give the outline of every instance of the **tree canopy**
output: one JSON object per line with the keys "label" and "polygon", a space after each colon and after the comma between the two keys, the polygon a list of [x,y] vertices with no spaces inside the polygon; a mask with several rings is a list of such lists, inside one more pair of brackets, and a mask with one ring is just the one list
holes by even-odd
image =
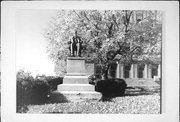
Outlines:
{"label": "tree canopy", "polygon": [[110,64],[112,61],[117,60],[123,61],[132,62],[136,60],[149,61],[154,61],[161,57],[161,45],[162,37],[161,39],[162,31],[161,12],[155,11],[141,11],[119,10],[60,10],[50,23],[44,34],[45,38],[49,43],[47,49],[49,56],[55,64],[55,71],[58,75],[62,74],[66,72],[66,60],[69,54],[68,42],[72,37],[74,32],[77,31],[83,42],[82,55],[88,60],[92,60],[98,64],[102,67],[102,72],[106,74]]}

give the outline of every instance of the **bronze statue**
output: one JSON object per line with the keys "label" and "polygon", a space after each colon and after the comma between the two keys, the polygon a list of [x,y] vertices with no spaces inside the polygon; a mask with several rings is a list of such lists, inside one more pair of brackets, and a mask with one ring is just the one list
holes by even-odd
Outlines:
{"label": "bronze statue", "polygon": [[73,37],[69,42],[68,44],[69,44],[70,55],[73,56],[77,56],[81,57],[82,43],[84,42],[82,42],[80,37],[77,35],[77,31],[75,31],[75,35]]}

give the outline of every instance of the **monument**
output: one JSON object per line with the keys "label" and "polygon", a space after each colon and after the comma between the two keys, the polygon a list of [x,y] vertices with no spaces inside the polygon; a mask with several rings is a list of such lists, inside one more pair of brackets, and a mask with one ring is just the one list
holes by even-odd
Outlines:
{"label": "monument", "polygon": [[82,43],[81,39],[78,35],[77,37],[77,32],[75,32],[75,36],[73,36],[72,40],[69,44],[70,53],[70,57],[67,58],[67,73],[64,78],[63,80],[63,84],[59,85],[58,86],[56,93],[57,92],[61,93],[68,101],[80,100],[87,99],[99,99],[102,97],[101,93],[95,91],[95,86],[88,83],[88,76],[86,76],[85,69],[85,58],[83,57],[81,57]]}
{"label": "monument", "polygon": [[77,31],[75,31],[75,35],[73,37],[68,43],[69,45],[70,55],[74,57],[74,56],[78,56],[81,57],[82,43],[84,42],[82,42],[80,37],[77,35]]}

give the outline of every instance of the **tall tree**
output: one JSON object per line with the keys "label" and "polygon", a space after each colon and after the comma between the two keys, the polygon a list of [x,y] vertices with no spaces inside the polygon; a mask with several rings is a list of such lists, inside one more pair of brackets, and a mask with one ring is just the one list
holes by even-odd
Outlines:
{"label": "tall tree", "polygon": [[78,35],[82,38],[83,42],[83,48],[82,55],[87,59],[92,59],[101,66],[101,72],[104,78],[108,78],[107,74],[112,61],[117,60],[125,60],[131,62],[135,59],[147,60],[154,56],[160,55],[161,35],[161,22],[157,21],[153,11],[143,11],[150,13],[146,18],[138,19],[139,18],[132,19],[134,15],[138,11],[121,10],[123,11],[117,10],[60,10],[57,15],[50,23],[49,27],[44,34],[46,39],[50,42],[47,48],[47,52],[49,53],[49,57],[55,62],[55,72],[58,74],[62,74],[66,72],[66,60],[69,53],[68,46],[68,42],[73,35],[73,33],[76,29],[78,31]]}

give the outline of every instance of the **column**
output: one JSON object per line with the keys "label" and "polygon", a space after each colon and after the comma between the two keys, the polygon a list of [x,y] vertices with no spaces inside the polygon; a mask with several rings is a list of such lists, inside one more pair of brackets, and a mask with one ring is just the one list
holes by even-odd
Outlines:
{"label": "column", "polygon": [[119,67],[120,71],[119,69],[120,73],[120,78],[124,78],[124,65],[123,64],[119,64]]}
{"label": "column", "polygon": [[118,67],[120,67],[118,62],[117,61],[116,73],[116,78],[120,78],[120,68]]}
{"label": "column", "polygon": [[147,64],[145,64],[143,72],[143,78],[147,78],[148,74],[148,70],[147,72],[148,67]]}
{"label": "column", "polygon": [[138,78],[138,65],[136,64],[131,64],[130,77],[131,78]]}
{"label": "column", "polygon": [[138,65],[136,64],[134,64],[134,78],[138,78]]}
{"label": "column", "polygon": [[136,64],[131,64],[130,74],[130,78],[138,78],[138,65]]}
{"label": "column", "polygon": [[152,78],[152,64],[148,64],[148,78]]}
{"label": "column", "polygon": [[131,64],[130,73],[130,78],[134,78],[134,64]]}

